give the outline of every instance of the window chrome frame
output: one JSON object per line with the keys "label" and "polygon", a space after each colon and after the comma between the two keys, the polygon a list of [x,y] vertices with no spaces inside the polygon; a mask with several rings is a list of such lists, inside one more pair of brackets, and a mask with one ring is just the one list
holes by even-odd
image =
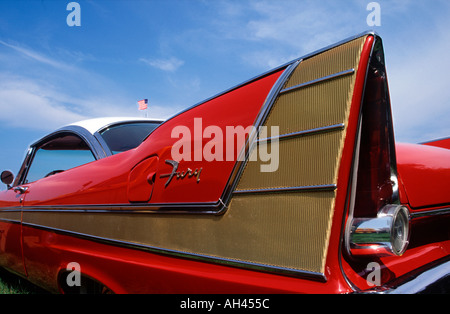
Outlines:
{"label": "window chrome frame", "polygon": [[71,134],[78,137],[86,143],[93,155],[96,161],[107,156],[103,149],[103,148],[94,136],[84,128],[77,126],[71,125],[66,127],[61,128],[47,135],[30,145],[18,174],[14,182],[13,187],[28,184],[24,182],[28,174],[28,172],[33,161],[36,153],[39,148],[46,143],[62,134]]}
{"label": "window chrome frame", "polygon": [[137,120],[129,120],[111,123],[103,126],[93,134],[83,127],[76,125],[70,125],[60,128],[53,132],[46,135],[33,143],[29,146],[25,155],[24,160],[14,181],[12,187],[23,185],[29,169],[36,153],[37,149],[47,142],[62,134],[72,134],[82,139],[89,148],[94,156],[95,160],[99,160],[113,155],[110,149],[102,137],[100,132],[110,127],[124,124],[135,123],[158,123],[155,129],[165,121],[156,119],[146,121],[135,119]]}

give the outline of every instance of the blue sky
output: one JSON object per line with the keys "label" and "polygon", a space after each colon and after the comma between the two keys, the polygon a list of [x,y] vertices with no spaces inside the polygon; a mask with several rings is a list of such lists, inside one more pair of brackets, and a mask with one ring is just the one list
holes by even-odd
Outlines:
{"label": "blue sky", "polygon": [[381,26],[368,26],[366,19],[369,13],[366,6],[372,1],[356,0],[119,0],[78,0],[81,10],[81,26],[69,27],[66,22],[68,0],[0,0],[0,170],[9,169],[16,173],[22,161],[26,147],[32,142],[62,125],[87,118],[106,116],[143,116],[137,109],[137,100],[148,97],[150,105],[149,117],[164,118],[257,75],[293,59],[367,30],[374,30],[383,37],[394,118],[395,135],[398,141],[415,142],[450,136],[450,57],[450,0],[393,0],[377,1],[381,8]]}

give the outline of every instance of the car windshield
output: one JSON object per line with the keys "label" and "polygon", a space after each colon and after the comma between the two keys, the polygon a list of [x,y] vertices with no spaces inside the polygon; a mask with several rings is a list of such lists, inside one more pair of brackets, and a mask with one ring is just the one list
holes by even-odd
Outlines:
{"label": "car windshield", "polygon": [[156,121],[154,122],[138,122],[121,124],[112,126],[105,129],[99,132],[102,137],[110,149],[113,154],[115,154],[129,150],[135,148],[140,145],[145,138],[161,123]]}

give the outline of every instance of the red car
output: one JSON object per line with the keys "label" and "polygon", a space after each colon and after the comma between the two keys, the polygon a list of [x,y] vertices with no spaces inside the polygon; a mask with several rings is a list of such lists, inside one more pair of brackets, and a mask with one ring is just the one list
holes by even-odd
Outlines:
{"label": "red car", "polygon": [[387,79],[381,37],[372,33],[364,33],[283,65],[200,103],[163,122],[151,120],[92,120],[62,128],[31,145],[17,177],[7,170],[2,173],[2,180],[9,188],[0,193],[0,266],[52,292],[175,293],[396,293],[449,292],[450,254],[450,139],[422,144],[395,144]]}

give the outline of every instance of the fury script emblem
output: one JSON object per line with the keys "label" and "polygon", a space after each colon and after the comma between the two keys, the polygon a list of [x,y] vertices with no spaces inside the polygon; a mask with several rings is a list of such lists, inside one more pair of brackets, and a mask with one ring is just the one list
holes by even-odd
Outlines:
{"label": "fury script emblem", "polygon": [[160,178],[169,177],[169,178],[165,184],[166,188],[170,183],[172,179],[176,176],[177,180],[179,179],[183,179],[186,177],[190,178],[194,176],[197,180],[197,184],[200,180],[200,176],[202,169],[203,168],[198,168],[193,171],[193,170],[189,168],[185,171],[177,171],[178,169],[179,163],[175,161],[171,160],[166,160],[165,162],[173,167],[172,172],[169,174],[164,174],[160,175]]}

